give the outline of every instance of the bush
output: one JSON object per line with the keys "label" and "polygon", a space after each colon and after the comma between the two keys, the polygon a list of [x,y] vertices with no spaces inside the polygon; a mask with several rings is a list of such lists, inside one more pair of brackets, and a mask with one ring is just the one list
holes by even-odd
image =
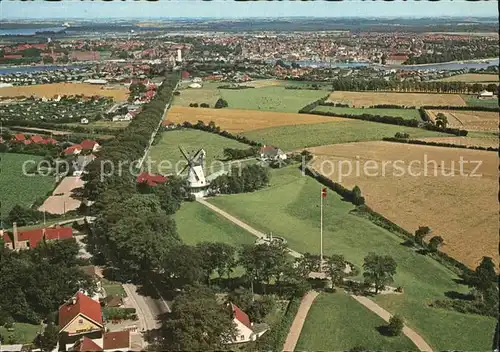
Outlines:
{"label": "bush", "polygon": [[176,91],[172,93],[174,94],[173,95],[177,96],[181,95],[181,92],[180,91]]}
{"label": "bush", "polygon": [[210,107],[209,104],[205,103],[201,103],[200,106],[202,108],[209,108]]}
{"label": "bush", "polygon": [[221,98],[219,98],[216,103],[215,102],[214,108],[218,109],[226,107],[228,107],[228,105],[227,101]]}
{"label": "bush", "polygon": [[189,107],[198,107],[198,103],[191,103],[190,102]]}
{"label": "bush", "polygon": [[400,335],[403,329],[404,325],[404,319],[400,316],[396,314],[391,317],[389,321],[389,325],[387,327],[388,332],[393,336],[396,336]]}

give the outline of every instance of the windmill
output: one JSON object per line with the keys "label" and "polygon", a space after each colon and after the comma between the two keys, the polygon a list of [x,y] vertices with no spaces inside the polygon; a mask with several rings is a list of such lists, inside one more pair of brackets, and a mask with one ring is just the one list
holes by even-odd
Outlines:
{"label": "windmill", "polygon": [[197,193],[207,188],[209,184],[206,180],[204,175],[203,166],[206,153],[203,149],[199,149],[192,157],[186,152],[182,146],[179,146],[179,150],[186,160],[187,164],[178,174],[182,174],[188,168],[188,175],[187,180],[191,193]]}

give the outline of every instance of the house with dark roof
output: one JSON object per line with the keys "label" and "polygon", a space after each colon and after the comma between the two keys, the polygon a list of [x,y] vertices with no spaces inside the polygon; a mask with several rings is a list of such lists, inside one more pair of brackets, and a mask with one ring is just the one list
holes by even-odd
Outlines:
{"label": "house with dark roof", "polygon": [[277,147],[264,145],[259,150],[259,155],[261,160],[265,161],[282,160],[286,160],[287,156],[282,150]]}

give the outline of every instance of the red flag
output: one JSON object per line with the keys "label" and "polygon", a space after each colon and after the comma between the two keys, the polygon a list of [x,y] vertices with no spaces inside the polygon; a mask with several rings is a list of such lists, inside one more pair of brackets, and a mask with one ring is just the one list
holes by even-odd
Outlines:
{"label": "red flag", "polygon": [[327,188],[322,188],[321,196],[324,198],[326,198],[327,192]]}

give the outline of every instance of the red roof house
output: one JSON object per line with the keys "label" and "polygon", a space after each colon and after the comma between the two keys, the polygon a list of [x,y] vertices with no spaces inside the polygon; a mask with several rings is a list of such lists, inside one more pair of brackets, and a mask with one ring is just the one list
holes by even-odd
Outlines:
{"label": "red roof house", "polygon": [[61,332],[65,332],[69,335],[75,335],[103,329],[103,323],[102,312],[100,303],[87,296],[81,292],[77,292],[74,297],[59,307],[59,325]]}
{"label": "red roof house", "polygon": [[42,228],[21,231],[17,231],[17,227],[14,227],[12,236],[10,236],[5,232],[3,236],[5,246],[12,249],[28,249],[37,247],[40,242],[44,240],[48,241],[69,239],[73,237],[73,229],[70,227]]}
{"label": "red roof house", "polygon": [[118,350],[129,351],[131,344],[131,340],[130,331],[126,331],[108,332],[104,334],[103,341],[103,350]]}
{"label": "red roof house", "polygon": [[81,148],[84,150],[89,150],[96,151],[99,146],[99,145],[95,140],[85,139],[80,144]]}
{"label": "red roof house", "polygon": [[13,141],[18,141],[16,142],[24,141],[26,140],[26,136],[25,138],[24,134],[17,134],[13,136]]}
{"label": "red roof house", "polygon": [[249,318],[247,314],[240,309],[239,307],[232,303],[231,302],[231,306],[234,318],[235,319],[240,322],[245,326],[251,329],[252,326]]}
{"label": "red roof house", "polygon": [[72,155],[79,154],[82,150],[82,149],[81,145],[75,144],[77,145],[73,145],[65,149],[63,152],[66,155]]}
{"label": "red roof house", "polygon": [[35,136],[31,136],[32,143],[33,142],[37,144],[45,144],[44,141],[45,141],[44,138],[38,135],[33,135]]}
{"label": "red roof house", "polygon": [[102,348],[96,343],[91,339],[85,336],[84,337],[76,342],[70,350],[70,352],[87,352],[85,351],[94,352],[98,352],[103,351],[103,348]]}
{"label": "red roof house", "polygon": [[169,178],[160,175],[156,175],[145,172],[142,172],[136,179],[137,182],[143,184],[141,183],[145,183],[152,187],[159,185],[157,184],[162,184],[166,182]]}

